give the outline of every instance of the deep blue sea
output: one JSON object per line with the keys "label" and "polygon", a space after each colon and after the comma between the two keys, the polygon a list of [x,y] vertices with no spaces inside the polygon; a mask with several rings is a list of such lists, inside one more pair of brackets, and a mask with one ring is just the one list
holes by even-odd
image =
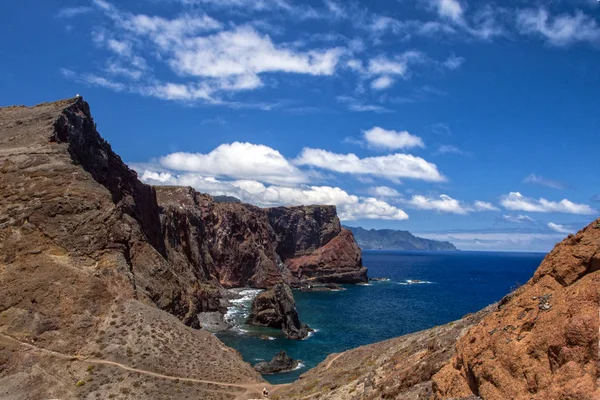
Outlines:
{"label": "deep blue sea", "polygon": [[[286,340],[278,330],[244,326],[243,322],[250,305],[249,301],[240,302],[239,309],[233,310],[240,326],[236,330],[218,335],[226,344],[240,351],[245,360],[253,364],[265,360],[270,360],[279,350],[284,350],[293,358],[303,360],[303,367],[290,373],[264,376],[272,383],[283,383],[290,382],[325,359],[327,355],[436,326],[450,322],[499,300],[512,290],[528,281],[543,258],[545,254],[535,253],[363,251],[363,264],[369,268],[369,277],[390,278],[388,282],[373,282],[368,285],[344,286],[346,290],[334,292],[295,292],[297,307],[301,320],[317,331],[304,341]],[[417,280],[421,283],[409,283]]]}

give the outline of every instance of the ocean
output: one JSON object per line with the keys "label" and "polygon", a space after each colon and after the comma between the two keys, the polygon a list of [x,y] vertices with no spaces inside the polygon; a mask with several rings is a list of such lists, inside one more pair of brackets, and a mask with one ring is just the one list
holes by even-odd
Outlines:
{"label": "ocean", "polygon": [[299,368],[292,372],[264,376],[268,381],[275,384],[293,382],[301,374],[314,367],[330,354],[418,331],[453,321],[497,301],[514,289],[529,280],[545,255],[540,253],[462,252],[429,252],[363,251],[363,264],[369,268],[369,278],[389,278],[385,282],[372,282],[367,285],[347,285],[343,291],[329,292],[295,292],[296,305],[301,320],[317,331],[304,341],[286,340],[280,331],[244,325],[252,297],[258,292],[250,289],[241,293],[246,296],[234,307],[230,309],[229,317],[236,322],[236,329],[217,335],[223,342],[239,351],[247,362],[253,364],[270,359],[281,350],[285,350],[292,358],[302,360]]}

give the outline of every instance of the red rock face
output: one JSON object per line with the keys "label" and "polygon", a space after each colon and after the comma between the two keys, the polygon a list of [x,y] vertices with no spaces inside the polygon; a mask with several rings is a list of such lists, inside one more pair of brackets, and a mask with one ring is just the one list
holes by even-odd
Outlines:
{"label": "red rock face", "polygon": [[239,203],[215,203],[210,196],[201,194],[190,188],[174,187],[156,187],[160,209],[166,250],[170,261],[175,265],[189,264],[199,272],[199,279],[212,280],[224,287],[241,287],[248,286],[260,288],[270,287],[290,277],[275,251],[275,237],[265,213],[257,207]]}
{"label": "red rock face", "polygon": [[275,232],[277,241],[277,251],[285,264],[290,270],[296,281],[315,280],[322,282],[349,283],[359,283],[367,281],[367,269],[362,266],[362,257],[361,252],[351,232],[342,228],[334,206],[309,206],[307,207],[280,207],[266,210],[269,216],[270,223]]}
{"label": "red rock face", "polygon": [[356,283],[367,282],[367,270],[362,265],[361,252],[353,237],[352,233],[348,230],[342,229],[339,234],[323,246],[306,255],[302,255],[290,258],[285,261],[292,274],[300,281],[311,280],[316,280],[320,282],[351,283]]}
{"label": "red rock face", "polygon": [[572,399],[591,400],[600,398],[598,345],[600,324],[599,315],[600,263],[600,219],[578,233],[558,244],[544,260],[531,280],[501,302],[498,310],[473,328],[458,342],[456,355],[434,378],[434,387],[438,400],[475,394],[485,399]]}

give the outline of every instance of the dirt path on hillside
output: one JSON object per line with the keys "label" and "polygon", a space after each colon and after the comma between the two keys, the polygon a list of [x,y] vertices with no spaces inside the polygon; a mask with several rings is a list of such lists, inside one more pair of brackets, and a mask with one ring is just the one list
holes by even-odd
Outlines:
{"label": "dirt path on hillside", "polygon": [[[282,385],[271,385],[267,383],[229,383],[167,375],[128,366],[117,362],[76,355],[70,355],[42,348],[30,343],[24,342],[4,333],[0,333],[0,336],[8,340],[16,343],[33,351],[49,355],[66,360],[72,361],[76,360],[92,364],[114,366],[124,370],[158,378],[187,382],[216,385],[222,387],[226,387],[243,389],[246,391],[236,396],[236,400],[245,400],[252,399],[247,396],[256,396],[257,399],[262,398],[262,390],[266,387],[270,393],[274,393],[284,387],[288,386],[288,384]],[[207,390],[212,392],[233,394],[227,391]]]}

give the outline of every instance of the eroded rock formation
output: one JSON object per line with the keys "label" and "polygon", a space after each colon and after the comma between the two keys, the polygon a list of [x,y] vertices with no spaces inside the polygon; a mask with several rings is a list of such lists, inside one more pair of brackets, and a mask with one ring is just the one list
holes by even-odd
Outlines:
{"label": "eroded rock formation", "polygon": [[260,362],[253,367],[262,374],[272,374],[290,371],[295,369],[299,364],[298,360],[293,360],[286,352],[282,350],[268,362]]}
{"label": "eroded rock formation", "polygon": [[246,323],[252,325],[269,327],[282,330],[287,338],[297,340],[304,339],[310,331],[309,327],[300,321],[296,308],[294,299],[291,288],[287,284],[281,283],[270,289],[257,295],[253,302],[251,312]]}
{"label": "eroded rock formation", "polygon": [[367,269],[362,266],[362,260],[361,251],[350,231],[342,228],[334,206],[311,206],[307,207],[286,207],[272,208],[267,210],[270,222],[275,232],[277,240],[277,251],[280,256],[295,278],[300,281],[311,281],[345,283],[359,283],[368,282]]}

